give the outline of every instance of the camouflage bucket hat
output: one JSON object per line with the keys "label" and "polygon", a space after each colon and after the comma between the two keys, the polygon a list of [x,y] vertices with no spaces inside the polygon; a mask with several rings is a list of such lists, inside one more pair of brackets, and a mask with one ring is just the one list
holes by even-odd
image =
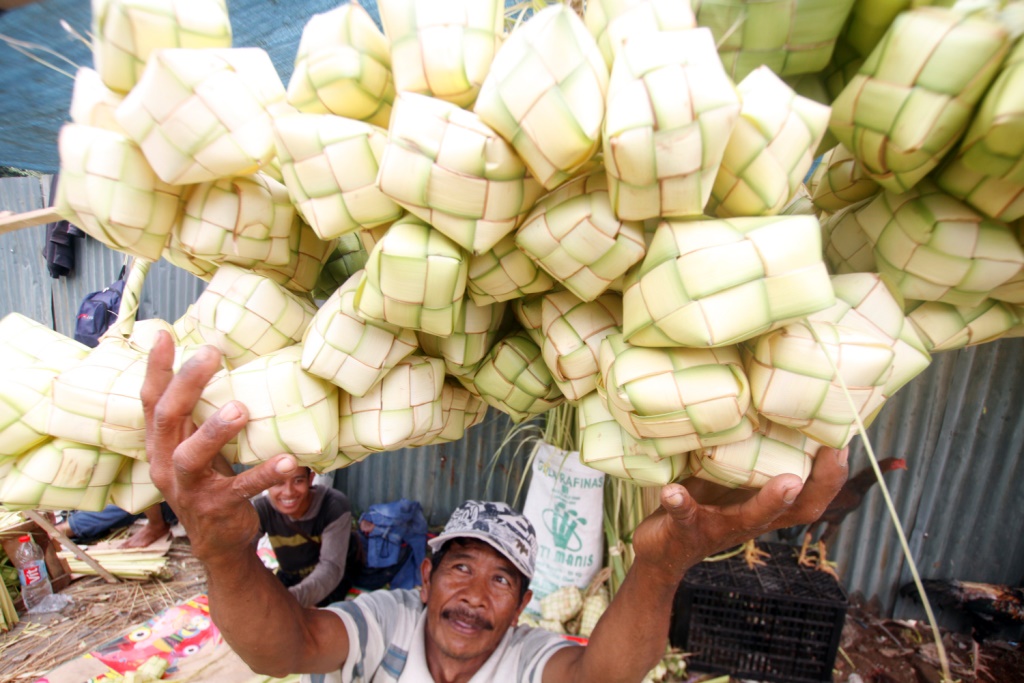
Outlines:
{"label": "camouflage bucket hat", "polygon": [[442,533],[428,543],[432,551],[437,552],[446,542],[455,538],[472,538],[486,542],[505,557],[530,580],[533,576],[537,551],[537,542],[534,529],[529,520],[506,504],[501,502],[467,501],[454,510]]}

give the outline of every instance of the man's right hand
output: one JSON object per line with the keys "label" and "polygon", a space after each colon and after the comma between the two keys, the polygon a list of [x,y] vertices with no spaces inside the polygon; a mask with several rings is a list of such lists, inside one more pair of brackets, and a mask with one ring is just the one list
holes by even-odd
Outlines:
{"label": "man's right hand", "polygon": [[214,463],[221,448],[239,433],[248,420],[246,407],[238,401],[229,402],[197,429],[193,421],[192,412],[209,380],[220,367],[220,355],[213,347],[205,346],[175,374],[172,369],[175,349],[170,336],[161,331],[150,353],[146,376],[141,395],[146,417],[146,448],[153,482],[163,494],[188,533],[195,555],[207,564],[240,552],[251,553],[252,541],[259,532],[259,519],[249,499],[293,473],[297,465],[293,455],[280,455],[233,478],[214,471]]}

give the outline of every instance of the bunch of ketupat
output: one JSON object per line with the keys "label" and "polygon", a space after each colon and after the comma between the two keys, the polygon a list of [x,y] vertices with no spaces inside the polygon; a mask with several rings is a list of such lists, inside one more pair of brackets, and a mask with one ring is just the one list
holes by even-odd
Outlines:
{"label": "bunch of ketupat", "polygon": [[[348,466],[378,452],[457,440],[493,407],[519,422],[567,401],[578,406],[581,458],[596,469],[648,486],[697,475],[730,486],[758,487],[782,471],[806,476],[819,444],[841,447],[940,351],[1021,333],[1024,280],[1019,221],[1024,217],[1022,53],[1010,15],[975,4],[970,11],[899,0],[716,0],[591,0],[583,17],[558,2],[505,23],[501,0],[379,0],[381,27],[355,3],[309,18],[286,86],[262,49],[233,46],[225,1],[93,0],[95,68],[79,71],[69,123],[60,136],[59,212],[107,245],[144,260],[163,258],[210,282],[207,291],[171,329],[184,360],[202,343],[217,345],[226,358],[193,414],[200,423],[232,398],[246,404],[253,421],[222,453],[231,462],[254,463],[288,450],[319,471]],[[0,323],[1,501],[35,507],[96,507],[111,499],[137,509],[149,501],[139,391],[153,329],[114,333],[90,351],[14,315]],[[830,147],[808,186],[803,185],[816,156]]]}

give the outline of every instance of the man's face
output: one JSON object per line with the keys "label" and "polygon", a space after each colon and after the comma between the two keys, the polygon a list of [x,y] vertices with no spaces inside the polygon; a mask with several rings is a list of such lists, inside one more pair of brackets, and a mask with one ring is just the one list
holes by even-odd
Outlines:
{"label": "man's face", "polygon": [[293,517],[301,517],[309,508],[312,498],[311,490],[313,477],[312,471],[307,468],[299,468],[294,474],[283,482],[268,489],[268,496],[271,503],[278,512]]}
{"label": "man's face", "polygon": [[529,591],[520,601],[520,582],[523,578],[511,562],[486,543],[468,539],[450,547],[431,578],[430,560],[425,560],[422,566],[423,582],[421,597],[427,607],[426,633],[428,658],[433,650],[447,658],[481,666],[496,648],[507,630],[515,625],[521,612],[531,598]]}

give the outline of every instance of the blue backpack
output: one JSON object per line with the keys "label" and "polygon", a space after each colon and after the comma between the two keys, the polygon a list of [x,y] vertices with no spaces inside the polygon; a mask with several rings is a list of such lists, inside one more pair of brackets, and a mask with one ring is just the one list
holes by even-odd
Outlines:
{"label": "blue backpack", "polygon": [[93,348],[98,345],[100,336],[116,321],[125,284],[125,268],[122,267],[119,277],[114,283],[100,291],[90,293],[83,300],[80,306],[76,320],[74,338],[75,340]]}

